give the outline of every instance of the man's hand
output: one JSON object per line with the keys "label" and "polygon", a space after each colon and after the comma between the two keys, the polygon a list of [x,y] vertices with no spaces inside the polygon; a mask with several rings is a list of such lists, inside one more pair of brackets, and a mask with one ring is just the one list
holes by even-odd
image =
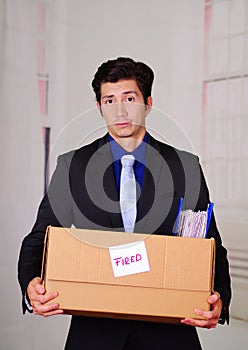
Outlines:
{"label": "man's hand", "polygon": [[59,309],[59,304],[57,303],[52,303],[52,302],[45,305],[44,304],[50,301],[51,301],[58,296],[58,292],[54,292],[44,295],[46,291],[43,285],[42,286],[42,282],[41,278],[37,277],[30,281],[30,282],[27,288],[27,293],[30,300],[31,305],[33,309],[34,314],[40,315],[46,317],[63,313],[63,310]]}
{"label": "man's hand", "polygon": [[211,311],[208,311],[200,309],[196,309],[195,312],[198,315],[202,316],[206,318],[206,320],[201,320],[193,318],[186,318],[180,321],[183,324],[199,327],[206,328],[211,329],[209,328],[214,328],[217,326],[220,316],[222,308],[222,302],[220,298],[219,292],[215,292],[208,298],[208,302],[211,306]]}

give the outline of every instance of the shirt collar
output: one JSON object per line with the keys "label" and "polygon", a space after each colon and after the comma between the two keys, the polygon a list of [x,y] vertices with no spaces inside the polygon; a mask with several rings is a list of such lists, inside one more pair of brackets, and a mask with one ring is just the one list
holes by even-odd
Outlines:
{"label": "shirt collar", "polygon": [[113,138],[109,133],[108,136],[108,140],[110,144],[111,149],[113,156],[114,161],[120,160],[122,156],[126,154],[132,154],[135,158],[135,159],[141,163],[145,164],[146,154],[148,139],[148,132],[146,132],[143,140],[141,144],[132,152],[128,152],[123,149]]}

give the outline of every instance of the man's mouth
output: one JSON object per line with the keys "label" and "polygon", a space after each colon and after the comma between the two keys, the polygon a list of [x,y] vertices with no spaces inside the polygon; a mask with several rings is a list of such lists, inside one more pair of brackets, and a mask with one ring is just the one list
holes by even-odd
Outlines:
{"label": "man's mouth", "polygon": [[115,126],[121,127],[125,127],[131,124],[129,123],[131,122],[125,121],[126,122],[123,121],[124,122],[119,122],[115,123]]}

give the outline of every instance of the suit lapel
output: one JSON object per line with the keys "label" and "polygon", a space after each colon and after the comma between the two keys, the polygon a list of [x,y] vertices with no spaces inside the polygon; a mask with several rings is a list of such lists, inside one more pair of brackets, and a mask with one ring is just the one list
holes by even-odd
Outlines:
{"label": "suit lapel", "polygon": [[120,211],[119,199],[119,195],[117,191],[113,167],[113,159],[110,147],[106,136],[106,138],[100,140],[99,144],[99,148],[96,155],[96,163],[97,173],[99,184],[102,184],[103,188],[103,192],[106,197],[104,202],[106,205],[104,209],[107,212],[113,229],[117,231],[123,231],[123,226],[122,219]]}
{"label": "suit lapel", "polygon": [[150,135],[149,137],[147,149],[146,166],[143,184],[139,202],[138,211],[137,221],[135,227],[135,232],[146,232],[147,222],[151,213],[151,208],[153,204],[154,200],[156,200],[157,192],[158,187],[161,175],[162,159],[160,152],[160,148],[158,143]]}

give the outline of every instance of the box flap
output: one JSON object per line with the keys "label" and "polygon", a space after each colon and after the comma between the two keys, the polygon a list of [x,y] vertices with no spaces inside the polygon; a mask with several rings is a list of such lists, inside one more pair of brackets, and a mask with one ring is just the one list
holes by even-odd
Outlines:
{"label": "box flap", "polygon": [[164,288],[180,290],[188,290],[211,291],[212,287],[212,281],[211,277],[212,273],[212,264],[213,248],[214,241],[204,239],[190,238],[183,238],[179,239],[172,237],[168,237],[166,246],[165,259],[166,273],[164,277]]}
{"label": "box flap", "polygon": [[47,258],[48,248],[49,236],[50,226],[48,226],[46,232],[44,242],[43,254],[42,261],[41,280],[42,278],[43,282],[46,278],[46,274]]}

